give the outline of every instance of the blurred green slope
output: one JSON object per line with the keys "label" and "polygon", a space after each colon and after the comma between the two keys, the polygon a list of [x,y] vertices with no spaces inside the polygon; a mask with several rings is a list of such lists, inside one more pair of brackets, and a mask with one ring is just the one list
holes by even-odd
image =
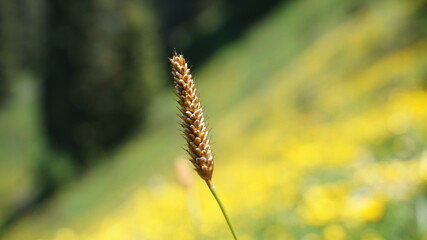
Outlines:
{"label": "blurred green slope", "polygon": [[[413,91],[420,104],[426,103],[422,93],[427,77],[427,35],[422,26],[426,21],[423,13],[418,11],[421,1],[299,1],[283,6],[259,23],[240,40],[227,47],[204,66],[194,66],[193,70],[213,135],[213,148],[216,153],[216,171],[214,178],[225,192],[232,192],[243,182],[234,179],[229,168],[242,163],[260,165],[281,160],[292,169],[299,169],[307,166],[340,166],[357,158],[359,149],[368,149],[381,161],[398,158],[409,159],[420,155],[423,151],[422,144],[426,140],[427,128],[421,123],[427,119],[424,111],[415,109],[416,114],[410,127],[400,122],[383,127],[390,121],[384,118],[390,105],[408,98],[404,93]],[[172,171],[174,160],[183,153],[183,141],[179,135],[174,97],[171,90],[167,90],[156,98],[150,108],[149,131],[133,140],[103,165],[92,171],[80,181],[69,186],[35,213],[16,224],[3,239],[52,239],[60,228],[66,227],[82,233],[128,202],[133,193],[140,188],[155,189],[164,182],[173,182]],[[403,129],[415,135],[415,148],[390,151],[389,146],[379,144],[394,135],[393,128],[398,133]],[[251,230],[245,229],[243,220],[238,226],[249,234]],[[267,209],[264,213],[273,216],[275,211]],[[244,216],[244,211],[237,211],[234,216]],[[344,178],[338,173],[334,173],[335,178]]]}
{"label": "blurred green slope", "polygon": [[0,185],[0,222],[11,212],[16,203],[19,203],[32,194],[31,187],[31,176],[30,172],[32,171],[36,161],[35,157],[39,152],[41,146],[40,139],[40,134],[37,130],[38,120],[37,110],[38,104],[33,100],[37,98],[34,90],[36,87],[33,82],[25,77],[16,81],[11,91],[16,98],[1,109],[0,114],[0,149],[0,174],[1,178]]}

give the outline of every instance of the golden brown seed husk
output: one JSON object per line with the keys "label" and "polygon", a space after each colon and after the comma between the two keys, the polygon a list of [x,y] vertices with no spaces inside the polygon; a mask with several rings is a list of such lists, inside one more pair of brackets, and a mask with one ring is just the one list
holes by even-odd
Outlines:
{"label": "golden brown seed husk", "polygon": [[187,142],[187,151],[190,156],[190,159],[195,169],[202,179],[208,182],[211,180],[214,167],[213,158],[209,142],[208,133],[206,126],[202,107],[200,105],[198,94],[187,62],[181,53],[178,55],[175,51],[173,57],[169,59],[171,64],[173,78],[174,80],[176,93],[180,107],[183,131],[184,136]]}

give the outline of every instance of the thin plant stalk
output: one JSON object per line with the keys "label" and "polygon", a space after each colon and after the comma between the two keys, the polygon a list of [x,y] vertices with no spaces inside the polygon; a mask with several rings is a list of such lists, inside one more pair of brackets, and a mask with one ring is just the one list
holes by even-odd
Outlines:
{"label": "thin plant stalk", "polygon": [[212,181],[208,181],[206,182],[211,192],[218,204],[226,221],[229,228],[235,240],[238,240],[236,233],[232,224],[229,218],[225,208],[217,193],[213,184]]}
{"label": "thin plant stalk", "polygon": [[172,58],[169,59],[171,64],[171,70],[175,85],[175,91],[180,107],[181,126],[183,127],[183,135],[187,143],[187,151],[190,157],[189,159],[195,170],[199,175],[207,184],[210,190],[217,202],[223,214],[235,240],[237,240],[236,234],[224,207],[212,183],[212,176],[214,168],[214,159],[209,142],[208,131],[205,122],[203,110],[200,103],[199,98],[195,84],[187,62],[182,54],[178,54],[174,50]]}

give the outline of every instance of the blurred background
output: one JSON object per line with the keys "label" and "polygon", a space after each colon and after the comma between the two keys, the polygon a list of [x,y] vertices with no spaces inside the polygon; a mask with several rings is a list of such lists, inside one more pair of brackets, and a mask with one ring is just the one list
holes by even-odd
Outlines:
{"label": "blurred background", "polygon": [[366,240],[397,239],[427,239],[427,0],[294,1],[266,0],[262,1],[220,0],[76,0],[70,1],[48,0],[0,0],[0,239],[11,240],[34,239],[40,240],[203,239],[232,239],[222,215],[204,183],[189,167],[180,135],[175,97],[167,59],[175,49],[189,59],[210,129],[216,167],[213,179],[241,239]]}

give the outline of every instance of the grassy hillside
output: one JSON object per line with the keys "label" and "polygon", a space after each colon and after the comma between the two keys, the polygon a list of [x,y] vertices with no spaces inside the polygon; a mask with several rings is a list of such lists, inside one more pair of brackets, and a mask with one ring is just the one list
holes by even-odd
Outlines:
{"label": "grassy hillside", "polygon": [[[425,1],[313,1],[304,0],[282,5],[240,39],[216,54],[206,65],[192,67],[213,137],[216,166],[213,179],[242,239],[370,239],[422,239],[427,237],[427,200],[425,196],[427,177],[427,107],[427,38]],[[184,154],[177,124],[175,101],[172,90],[167,90],[156,98],[150,109],[148,132],[137,137],[102,165],[91,172],[80,181],[69,186],[33,214],[16,224],[2,239],[39,239],[70,240],[85,239],[227,239],[231,238],[219,211],[203,182],[195,176],[193,188],[183,189],[174,175],[175,160]]]}
{"label": "grassy hillside", "polygon": [[22,203],[32,192],[31,173],[35,164],[41,146],[40,133],[37,129],[38,121],[38,106],[36,101],[37,97],[35,93],[35,88],[34,83],[25,76],[15,82],[11,91],[15,98],[2,108],[0,112],[0,174],[1,178],[0,185],[0,223],[9,214],[16,205]]}

